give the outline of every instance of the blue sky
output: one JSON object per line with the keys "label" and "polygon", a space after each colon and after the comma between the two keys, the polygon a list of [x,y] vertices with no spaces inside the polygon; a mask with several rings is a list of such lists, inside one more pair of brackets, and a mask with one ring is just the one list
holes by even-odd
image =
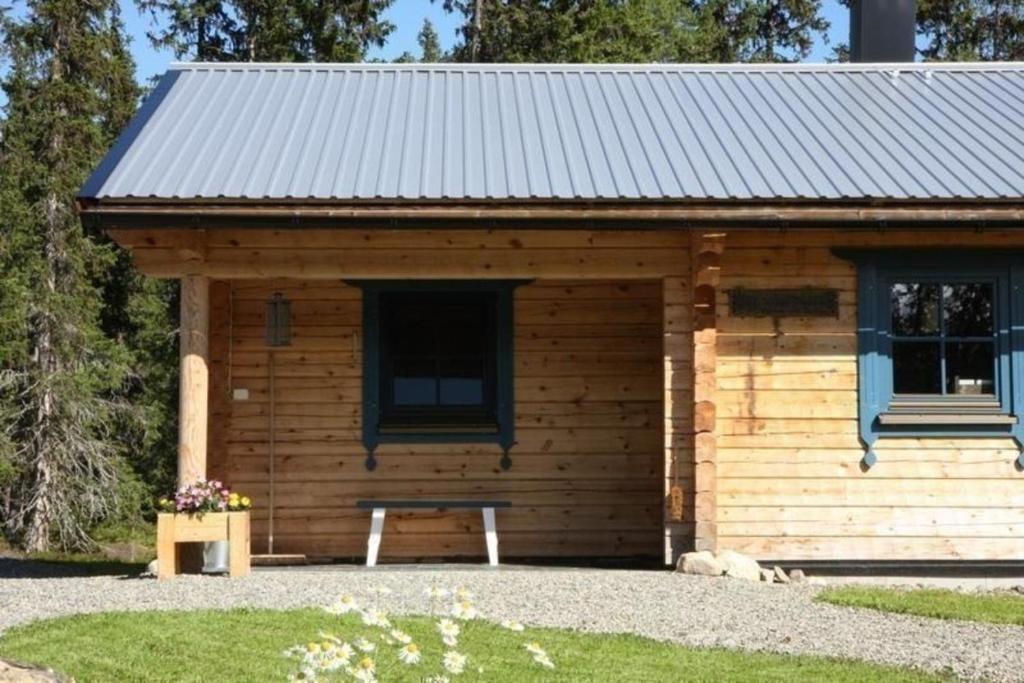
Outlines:
{"label": "blue sky", "polygon": [[[383,48],[375,49],[370,52],[370,57],[388,60],[394,59],[406,51],[419,55],[417,35],[425,18],[429,18],[434,24],[439,34],[443,49],[447,49],[454,43],[459,22],[458,17],[444,12],[439,1],[421,0],[396,0],[387,12],[387,17],[396,27]],[[123,18],[132,40],[131,48],[136,61],[139,81],[144,83],[156,75],[162,74],[175,58],[169,50],[157,50],[150,45],[146,32],[153,29],[151,18],[139,12],[133,0],[121,0]],[[832,25],[829,35],[829,46],[822,41],[816,45],[808,61],[823,62],[831,52],[831,45],[846,40],[848,33],[848,10],[841,6],[838,0],[824,0],[825,15]],[[4,94],[0,91],[0,107],[7,101]],[[4,70],[0,64],[0,76]],[[20,3],[14,3],[17,10]]]}
{"label": "blue sky", "polygon": [[[371,52],[369,57],[390,60],[408,51],[418,56],[419,50],[416,39],[424,18],[430,18],[437,28],[443,47],[450,47],[455,40],[455,31],[460,22],[455,15],[446,15],[439,3],[428,0],[396,0],[387,13],[388,19],[397,26],[384,47]],[[132,49],[137,62],[140,81],[144,81],[154,75],[162,73],[173,59],[173,55],[168,51],[159,51],[152,48],[144,34],[152,28],[148,16],[140,16],[132,0],[122,0],[123,15],[130,33],[134,38]],[[838,0],[825,0],[825,14],[831,23],[830,40],[833,44],[845,40],[848,33],[848,11],[839,4]],[[831,47],[818,43],[809,61],[821,62],[830,54]]]}

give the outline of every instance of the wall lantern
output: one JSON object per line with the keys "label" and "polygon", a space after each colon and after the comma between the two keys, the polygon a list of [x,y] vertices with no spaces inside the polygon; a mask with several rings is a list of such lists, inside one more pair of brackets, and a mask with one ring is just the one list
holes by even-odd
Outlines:
{"label": "wall lantern", "polygon": [[289,346],[291,342],[291,322],[290,301],[279,292],[268,298],[266,309],[266,342],[268,346],[274,347]]}

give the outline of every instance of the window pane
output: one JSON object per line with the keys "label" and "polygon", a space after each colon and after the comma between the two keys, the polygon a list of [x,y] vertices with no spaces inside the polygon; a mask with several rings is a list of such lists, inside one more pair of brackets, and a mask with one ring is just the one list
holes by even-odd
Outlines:
{"label": "window pane", "polygon": [[994,395],[994,381],[995,373],[993,344],[988,342],[964,342],[962,343],[948,343],[946,349],[946,373],[947,393],[963,395]]}
{"label": "window pane", "polygon": [[483,353],[487,343],[487,331],[488,327],[483,302],[475,297],[440,307],[438,311],[438,324],[439,352],[445,355],[468,354],[478,355]]}
{"label": "window pane", "polygon": [[482,405],[484,401],[484,364],[483,357],[475,357],[468,356],[463,358],[447,359],[441,361],[440,400],[441,405],[450,405],[469,406]]}
{"label": "window pane", "polygon": [[966,284],[944,285],[943,290],[946,321],[946,335],[956,337],[969,337],[990,336],[993,332],[993,286],[987,283],[964,283]]}
{"label": "window pane", "polygon": [[936,342],[893,342],[893,388],[895,394],[942,394],[940,344]]}
{"label": "window pane", "polygon": [[431,406],[437,404],[437,392],[436,363],[433,359],[415,358],[395,358],[394,363],[394,374],[392,382],[394,401],[394,405],[417,406]]}
{"label": "window pane", "polygon": [[933,336],[939,334],[939,314],[940,286],[936,284],[912,283],[898,283],[891,286],[891,298],[892,334],[896,336]]}
{"label": "window pane", "polygon": [[385,333],[392,352],[397,355],[434,353],[435,349],[434,316],[432,307],[424,305],[416,300],[398,299],[385,306],[387,328]]}

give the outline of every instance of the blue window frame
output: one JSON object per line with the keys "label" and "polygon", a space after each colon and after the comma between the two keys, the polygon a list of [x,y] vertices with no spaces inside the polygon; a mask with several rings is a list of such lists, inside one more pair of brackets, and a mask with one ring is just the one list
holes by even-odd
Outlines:
{"label": "blue window frame", "polygon": [[363,288],[363,442],[367,452],[366,468],[373,470],[376,466],[375,452],[381,443],[496,443],[502,450],[501,467],[507,470],[512,464],[508,453],[514,442],[513,350],[513,292],[522,281],[367,281],[350,283]]}
{"label": "blue window frame", "polygon": [[858,373],[860,437],[866,448],[864,462],[868,467],[875,463],[874,444],[882,437],[964,436],[969,437],[1010,436],[1022,450],[1017,467],[1024,467],[1024,429],[1021,420],[1024,403],[1024,255],[1014,252],[984,251],[892,251],[841,249],[834,253],[858,264]]}

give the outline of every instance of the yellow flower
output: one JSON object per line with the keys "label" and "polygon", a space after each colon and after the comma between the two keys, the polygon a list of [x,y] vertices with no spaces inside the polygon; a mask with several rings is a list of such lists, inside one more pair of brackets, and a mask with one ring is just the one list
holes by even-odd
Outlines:
{"label": "yellow flower", "polygon": [[241,504],[242,506],[247,508],[251,506],[251,499],[248,497],[242,497],[241,500]]}
{"label": "yellow flower", "polygon": [[313,642],[307,643],[307,650],[312,653],[315,653],[319,651],[320,647],[319,643]]}

